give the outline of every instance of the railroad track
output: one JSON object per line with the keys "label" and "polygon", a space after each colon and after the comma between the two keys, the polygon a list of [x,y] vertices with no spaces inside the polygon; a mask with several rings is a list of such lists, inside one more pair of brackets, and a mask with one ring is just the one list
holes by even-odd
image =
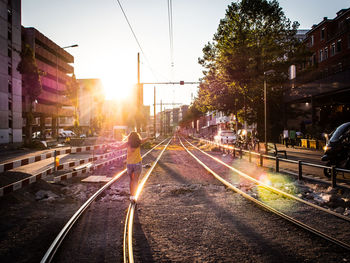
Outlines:
{"label": "railroad track", "polygon": [[[120,179],[126,172],[126,168],[115,175],[112,180],[105,184],[88,199],[75,213],[69,220],[62,229],[56,237],[43,257],[41,261],[42,263],[47,262],[51,262],[60,246],[69,232],[80,217],[89,207],[94,201],[99,196],[114,183]],[[148,151],[142,156],[143,158],[146,156],[167,140],[167,138],[161,142]],[[154,169],[153,165],[151,168]],[[164,148],[162,152],[166,149]],[[168,144],[171,141],[169,140]]]}
{"label": "railroad track", "polygon": [[[133,221],[136,204],[130,203],[129,207],[128,208],[125,223],[124,233],[123,246],[123,252],[124,262],[134,263],[133,247],[132,245],[133,237],[132,239],[133,229]],[[162,155],[170,143],[172,139],[170,139],[164,147],[160,154],[159,154],[157,158],[153,163],[151,167],[142,179],[137,189],[136,197],[136,201],[138,199],[146,182],[147,181],[155,166],[156,166]]]}
{"label": "railroad track", "polygon": [[[248,157],[250,163],[252,160],[252,158],[260,159],[260,165],[270,169],[274,169],[277,172],[283,171],[283,173],[295,176],[300,180],[305,179],[313,181],[320,183],[332,185],[333,188],[337,186],[344,187],[350,189],[350,186],[347,174],[350,174],[350,171],[345,169],[334,167],[327,166],[323,164],[316,163],[310,160],[305,162],[303,159],[291,158],[282,158],[278,156],[273,156],[259,152],[247,150],[230,145],[217,143],[215,142],[200,138],[193,138],[207,144],[214,145],[216,146],[225,153],[232,153],[234,157],[239,156],[242,160],[243,156]],[[323,176],[323,169],[329,169],[335,175],[328,178]],[[342,174],[342,178],[341,178],[335,174]],[[318,175],[321,171],[322,176]],[[280,166],[284,166],[284,168],[280,168]]]}
{"label": "railroad track", "polygon": [[[179,137],[180,143],[185,150],[203,167],[217,179],[227,187],[243,196],[245,198],[253,202],[258,206],[265,209],[314,234],[330,242],[347,250],[350,250],[350,239],[346,234],[349,229],[350,231],[350,220],[349,218],[309,202],[270,186],[229,165],[217,158],[205,152],[185,139],[185,143],[185,145]],[[291,212],[286,209],[275,209],[275,206],[263,200],[257,195],[249,194],[222,177],[212,169],[206,165],[204,160],[208,158],[212,159],[221,165],[225,166],[236,174],[256,185],[256,188],[262,188],[265,190],[284,197],[283,203],[287,203],[286,207],[293,208]],[[298,216],[299,212],[306,213],[306,216]],[[312,217],[312,220],[307,220],[307,216]],[[334,226],[341,226],[335,229]],[[196,156],[193,152],[197,152]],[[197,157],[201,155],[201,159]],[[327,231],[332,233],[324,233]],[[304,221],[310,221],[307,223]]]}

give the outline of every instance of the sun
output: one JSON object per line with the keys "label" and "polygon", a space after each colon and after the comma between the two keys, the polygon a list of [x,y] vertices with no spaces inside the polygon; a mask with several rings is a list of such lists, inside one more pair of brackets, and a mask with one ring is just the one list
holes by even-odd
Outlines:
{"label": "sun", "polygon": [[132,91],[135,84],[132,82],[133,78],[128,78],[128,76],[122,76],[122,78],[119,78],[114,75],[111,74],[107,76],[103,76],[101,79],[103,84],[104,89],[105,97],[108,100],[125,100],[129,98],[132,94]]}

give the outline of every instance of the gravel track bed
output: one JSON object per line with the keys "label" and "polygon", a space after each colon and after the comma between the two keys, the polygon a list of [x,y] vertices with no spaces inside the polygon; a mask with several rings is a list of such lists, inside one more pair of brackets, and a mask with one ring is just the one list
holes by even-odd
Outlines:
{"label": "gravel track bed", "polygon": [[[225,187],[197,163],[175,140],[168,148],[148,180],[138,202],[134,220],[134,242],[135,262],[282,262],[320,262],[344,262],[350,260],[347,252],[315,236],[264,210],[258,208],[253,204]],[[64,225],[80,206],[100,187],[103,183],[81,183],[85,175],[55,184],[49,184],[43,181],[28,186],[0,199],[0,257],[2,262],[39,262],[53,240]],[[103,193],[84,214],[67,238],[58,252],[55,262],[121,262],[124,222],[129,201],[129,179],[124,176]],[[112,176],[123,169],[124,165],[119,163],[94,171],[94,175],[103,175]],[[216,170],[227,178],[238,179],[237,175],[220,165]],[[143,164],[149,164],[155,160],[162,147],[143,159]],[[230,163],[229,157],[219,154]],[[143,168],[144,175],[148,168]],[[214,160],[211,167],[216,165]]]}
{"label": "gravel track bed", "polygon": [[[136,262],[264,262],[281,262],[282,257],[284,262],[339,262],[350,259],[347,252],[319,238],[264,210],[259,209],[254,205],[239,195],[227,189],[219,182],[210,175],[190,156],[179,146],[172,143],[153,172],[140,198],[135,216],[134,235],[134,250]],[[226,167],[226,177],[235,177]]]}
{"label": "gravel track bed", "polygon": [[[72,258],[74,262],[123,262],[123,234],[125,222],[126,211],[129,204],[129,179],[125,173],[124,175],[107,189],[97,198],[76,223],[71,230],[64,241],[54,259],[54,262],[67,262],[67,258]],[[160,146],[143,158],[143,164],[145,167],[155,160],[163,147]],[[107,174],[114,167],[107,167],[101,170],[99,174]],[[146,167],[142,170],[142,176],[147,172],[148,168]],[[142,154],[148,151],[143,149]]]}
{"label": "gravel track bed", "polygon": [[[261,187],[256,187],[255,183],[250,183],[249,181],[242,183],[240,178],[236,178],[224,176],[224,178],[237,187],[266,204],[312,227],[320,231],[349,244],[350,244],[350,237],[348,233],[350,232],[350,222],[344,220],[322,211],[316,209],[303,203],[281,196]],[[195,149],[191,149],[196,156],[202,161],[209,164],[208,166],[220,175],[228,173],[223,170],[231,170],[218,163],[215,166],[212,159]],[[228,159],[222,156],[215,156],[221,159]],[[227,160],[223,160],[227,162]]]}
{"label": "gravel track bed", "polygon": [[38,182],[4,197],[1,201],[1,215],[0,223],[1,227],[0,250],[0,257],[3,262],[39,262],[56,236],[69,219],[83,203],[95,192],[101,184],[82,183],[79,181],[87,176],[73,178],[58,184],[49,184],[43,181]]}

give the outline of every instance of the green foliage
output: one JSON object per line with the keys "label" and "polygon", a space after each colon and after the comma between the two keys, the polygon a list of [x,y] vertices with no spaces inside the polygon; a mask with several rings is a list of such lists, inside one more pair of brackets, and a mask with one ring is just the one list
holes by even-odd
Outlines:
{"label": "green foliage", "polygon": [[17,67],[17,69],[22,75],[22,81],[25,92],[25,94],[29,96],[30,102],[32,103],[38,98],[41,93],[42,89],[40,78],[40,72],[38,68],[35,60],[33,51],[32,50],[28,44],[26,44],[20,54],[21,59]]}
{"label": "green foliage", "polygon": [[66,82],[65,96],[67,96],[71,102],[74,107],[77,108],[78,106],[78,99],[79,83],[76,79],[75,75],[73,73],[73,75],[67,83]]}
{"label": "green foliage", "polygon": [[199,108],[200,107],[197,102],[196,100],[189,108],[187,112],[180,122],[179,123],[180,126],[183,127],[189,125],[189,123],[193,121],[197,119],[204,114],[203,113]]}
{"label": "green foliage", "polygon": [[150,149],[154,146],[153,145],[150,141],[145,142],[143,145],[142,143],[142,148],[145,149]]}
{"label": "green foliage", "polygon": [[26,145],[31,145],[32,137],[32,123],[34,118],[33,113],[33,103],[39,96],[41,94],[42,88],[40,77],[41,74],[38,68],[35,60],[33,51],[27,43],[23,48],[22,52],[20,54],[21,59],[17,67],[18,72],[20,72],[22,76],[23,95],[29,98],[29,110],[26,114],[26,120],[27,124],[25,129],[26,137],[26,142],[25,140]]}
{"label": "green foliage", "polygon": [[79,118],[77,109],[78,107],[78,101],[79,103],[78,97],[79,87],[79,83],[76,79],[75,75],[74,73],[71,79],[66,83],[65,96],[67,96],[71,102],[74,107],[74,133],[79,136],[80,135]]}
{"label": "green foliage", "polygon": [[217,31],[214,36],[213,41],[208,43],[203,49],[203,57],[197,60],[203,67],[203,77],[197,99],[199,107],[202,111],[217,110],[227,113],[232,113],[249,122],[257,122],[263,108],[263,94],[264,72],[271,71],[275,72],[268,76],[268,93],[270,103],[280,103],[280,92],[270,87],[281,85],[287,78],[288,67],[303,56],[301,44],[295,37],[296,31],[299,25],[297,22],[292,23],[285,16],[277,1],[257,0],[243,0],[239,2],[233,2],[227,7],[225,18],[221,19]]}
{"label": "green foliage", "polygon": [[73,131],[79,138],[81,131],[79,120],[76,116],[76,119],[74,120]]}

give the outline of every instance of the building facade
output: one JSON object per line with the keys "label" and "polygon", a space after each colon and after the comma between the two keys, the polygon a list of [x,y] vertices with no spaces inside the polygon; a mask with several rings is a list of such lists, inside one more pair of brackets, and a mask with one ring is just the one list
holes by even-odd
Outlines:
{"label": "building facade", "polygon": [[[70,74],[74,74],[74,67],[70,64],[74,63],[74,57],[47,37],[34,28],[26,28],[22,27],[22,45],[28,44],[32,48],[39,70],[43,73],[41,77],[42,91],[38,98],[33,105],[34,111],[34,121],[33,132],[38,131],[49,136],[56,137],[58,130],[67,127],[72,127],[74,122],[74,109],[70,100],[66,95],[66,85],[71,79]],[[23,117],[29,109],[28,101],[26,91],[23,89]],[[24,126],[26,124],[24,119]]]}
{"label": "building facade", "polygon": [[[82,132],[88,135],[93,133],[94,126],[99,117],[102,112],[104,98],[103,93],[103,88],[102,83],[100,79],[79,79],[78,106],[78,110],[79,122],[81,129],[82,127]],[[111,112],[108,112],[107,116],[111,116]]]}
{"label": "building facade", "polygon": [[0,144],[9,145],[20,145],[22,142],[22,93],[21,74],[16,69],[20,60],[21,42],[21,0],[0,0],[0,82]]}
{"label": "building facade", "polygon": [[329,132],[337,126],[346,121],[350,121],[350,8],[340,10],[334,19],[328,19],[326,16],[318,25],[314,25],[312,29],[307,32],[305,42],[307,47],[311,53],[311,57],[303,64],[297,66],[296,78],[289,81],[284,88],[285,118],[285,128],[299,130],[304,133],[308,133],[319,134],[323,132]]}
{"label": "building facade", "polygon": [[182,105],[181,107],[180,105],[179,120],[179,121],[184,120],[182,119],[186,116],[189,106],[190,105]]}

